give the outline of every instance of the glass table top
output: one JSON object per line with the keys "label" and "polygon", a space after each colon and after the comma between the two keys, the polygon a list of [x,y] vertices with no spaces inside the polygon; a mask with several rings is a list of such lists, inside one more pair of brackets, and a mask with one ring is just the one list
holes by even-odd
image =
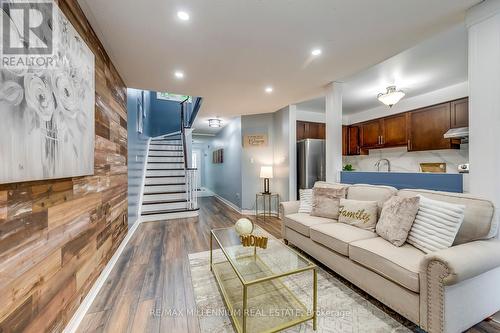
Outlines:
{"label": "glass table top", "polygon": [[239,236],[233,227],[218,229],[213,229],[211,232],[214,238],[213,249],[217,250],[217,243],[243,283],[250,283],[264,279],[290,274],[295,272],[314,268],[316,265],[297,252],[290,248],[258,226],[255,226],[252,236],[264,236],[268,237],[267,249],[256,247],[254,253],[254,246],[243,247]]}

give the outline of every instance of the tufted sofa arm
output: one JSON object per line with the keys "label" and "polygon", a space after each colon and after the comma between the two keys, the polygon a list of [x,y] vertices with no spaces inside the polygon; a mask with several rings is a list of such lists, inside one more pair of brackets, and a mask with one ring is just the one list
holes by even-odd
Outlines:
{"label": "tufted sofa arm", "polygon": [[288,215],[293,214],[298,212],[300,204],[300,201],[290,201],[286,202],[281,202],[280,207],[280,214],[281,218],[283,221],[281,225],[281,227],[282,237],[285,238],[285,225],[284,220],[286,215]]}
{"label": "tufted sofa arm", "polygon": [[421,269],[427,272],[430,266],[436,261],[442,263],[447,269],[447,274],[443,279],[443,285],[452,285],[476,276],[500,266],[500,241],[496,240],[490,240],[486,241],[477,241],[454,246],[447,249],[428,254],[423,261]]}
{"label": "tufted sofa arm", "polygon": [[300,201],[290,201],[286,202],[281,202],[280,206],[281,212],[280,212],[282,217],[286,216],[287,215],[297,213],[299,209],[300,205]]}
{"label": "tufted sofa arm", "polygon": [[482,241],[476,241],[455,246],[426,255],[420,266],[420,317],[421,327],[425,330],[431,333],[438,332],[449,332],[446,326],[445,317],[448,312],[453,310],[445,308],[446,288],[460,283],[500,267],[500,241],[496,240],[486,240]]}

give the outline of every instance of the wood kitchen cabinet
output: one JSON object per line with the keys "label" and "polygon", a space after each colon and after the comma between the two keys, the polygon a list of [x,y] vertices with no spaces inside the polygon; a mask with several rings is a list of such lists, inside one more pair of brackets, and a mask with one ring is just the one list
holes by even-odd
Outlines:
{"label": "wood kitchen cabinet", "polygon": [[407,144],[407,117],[405,113],[404,113],[382,118],[367,122],[361,124],[361,148],[367,149],[380,148],[384,148],[400,146]]}
{"label": "wood kitchen cabinet", "polygon": [[403,146],[407,144],[407,113],[403,113],[392,116],[387,117],[382,119],[382,139],[381,139],[383,147],[390,147]]}
{"label": "wood kitchen cabinet", "polygon": [[418,151],[444,149],[458,148],[456,140],[449,139],[445,139],[444,135],[451,127],[451,103],[449,102],[409,112],[408,118],[409,120],[408,139],[408,151]]}
{"label": "wood kitchen cabinet", "polygon": [[348,155],[360,155],[361,153],[360,140],[360,130],[359,126],[349,126],[348,135],[349,138],[347,150]]}
{"label": "wood kitchen cabinet", "polygon": [[360,139],[359,134],[361,129],[355,125],[353,126],[342,126],[342,153],[345,157],[345,155],[361,155]]}
{"label": "wood kitchen cabinet", "polygon": [[378,148],[382,146],[381,138],[382,134],[382,125],[380,119],[375,120],[363,123],[360,125],[361,129],[361,138],[360,142],[361,148],[367,149]]}
{"label": "wood kitchen cabinet", "polygon": [[324,123],[318,123],[302,121],[297,121],[296,128],[296,135],[297,141],[305,139],[325,139],[326,135],[326,128]]}
{"label": "wood kitchen cabinet", "polygon": [[469,127],[469,117],[468,102],[468,98],[465,98],[457,100],[451,102],[451,128]]}
{"label": "wood kitchen cabinet", "polygon": [[306,138],[306,123],[297,121],[296,126],[296,137],[297,141],[302,140]]}
{"label": "wood kitchen cabinet", "polygon": [[417,151],[447,149],[460,149],[460,139],[445,139],[444,134],[451,128],[468,127],[468,98],[460,99],[394,115],[367,121],[362,123],[354,124],[349,126],[347,133],[349,144],[346,146],[348,155],[356,155],[365,153],[370,149],[376,149],[401,146],[408,146],[408,151]]}
{"label": "wood kitchen cabinet", "polygon": [[344,156],[348,155],[349,138],[348,134],[349,128],[349,126],[342,125],[342,155]]}

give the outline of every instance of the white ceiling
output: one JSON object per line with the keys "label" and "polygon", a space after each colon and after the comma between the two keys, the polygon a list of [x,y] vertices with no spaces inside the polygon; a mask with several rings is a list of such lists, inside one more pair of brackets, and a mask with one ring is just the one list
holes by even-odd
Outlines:
{"label": "white ceiling", "polygon": [[[416,96],[466,81],[468,77],[467,70],[467,34],[464,24],[461,23],[420,43],[419,44],[367,69],[341,80],[344,84],[343,99],[343,114],[351,114],[380,106],[381,104],[376,97],[380,92],[385,92],[387,86],[396,85],[398,89],[402,89],[406,94],[405,98]],[[297,104],[297,108],[304,111],[325,112],[325,97],[320,97]]]}
{"label": "white ceiling", "polygon": [[[118,70],[129,87],[160,91],[166,91],[205,97],[199,118],[216,116],[229,117],[237,115],[271,112],[287,105],[322,95],[324,86],[330,82],[351,75],[380,62],[463,20],[465,11],[481,0],[408,0],[404,1],[386,0],[271,0],[171,0],[78,0]],[[190,13],[191,21],[180,22],[175,13],[181,9]],[[324,53],[316,59],[310,59],[310,50],[315,47],[321,47]],[[178,81],[172,73],[176,70],[183,70],[186,77]],[[275,87],[273,94],[266,94],[263,89],[268,85]]]}

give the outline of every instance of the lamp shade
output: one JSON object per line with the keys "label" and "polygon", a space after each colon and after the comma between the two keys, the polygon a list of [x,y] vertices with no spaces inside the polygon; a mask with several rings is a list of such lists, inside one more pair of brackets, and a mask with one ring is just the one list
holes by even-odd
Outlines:
{"label": "lamp shade", "polygon": [[273,167],[271,166],[261,166],[260,174],[260,178],[273,178]]}

